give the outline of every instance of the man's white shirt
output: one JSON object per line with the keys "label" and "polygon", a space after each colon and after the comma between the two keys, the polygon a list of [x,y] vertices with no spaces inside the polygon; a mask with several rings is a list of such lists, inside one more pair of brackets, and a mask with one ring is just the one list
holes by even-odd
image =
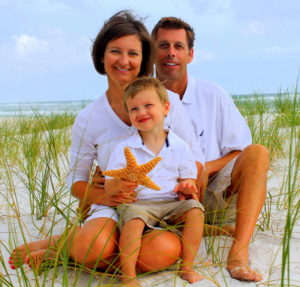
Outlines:
{"label": "man's white shirt", "polygon": [[233,150],[242,150],[252,142],[251,133],[249,128],[245,120],[236,107],[231,97],[222,89],[218,86],[210,82],[198,79],[195,79],[189,75],[188,78],[188,83],[182,102],[193,125],[196,137],[198,138],[203,149],[203,153],[205,157],[205,162],[221,158]]}

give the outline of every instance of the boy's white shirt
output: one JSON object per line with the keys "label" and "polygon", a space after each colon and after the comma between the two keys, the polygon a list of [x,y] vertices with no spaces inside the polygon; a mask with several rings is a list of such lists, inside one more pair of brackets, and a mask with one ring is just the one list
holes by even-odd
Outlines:
{"label": "boy's white shirt", "polygon": [[143,144],[140,136],[137,130],[135,130],[134,134],[118,144],[111,156],[106,170],[125,168],[126,166],[126,162],[124,154],[124,147],[128,146],[136,158],[139,165],[143,164],[158,156],[162,158],[154,168],[150,171],[148,175],[151,179],[154,182],[162,189],[158,191],[140,185],[137,189],[138,194],[137,199],[145,201],[170,200],[177,199],[177,193],[172,192],[178,183],[179,178],[184,179],[188,178],[197,179],[197,167],[192,153],[187,143],[180,138],[170,130],[168,134],[167,140],[158,155],[156,155]]}
{"label": "boy's white shirt", "polygon": [[[81,181],[88,181],[91,169],[95,159],[102,170],[106,170],[110,155],[113,151],[118,143],[135,132],[134,127],[128,126],[115,114],[110,106],[105,93],[103,96],[91,103],[78,114],[72,129],[72,143],[70,151],[70,159],[68,181],[68,186],[71,187],[74,182]],[[188,143],[192,151],[195,160],[202,163],[204,162],[204,156],[199,141],[196,139],[193,127],[176,93],[168,91],[170,102],[170,111],[165,120],[165,127],[171,130]]]}

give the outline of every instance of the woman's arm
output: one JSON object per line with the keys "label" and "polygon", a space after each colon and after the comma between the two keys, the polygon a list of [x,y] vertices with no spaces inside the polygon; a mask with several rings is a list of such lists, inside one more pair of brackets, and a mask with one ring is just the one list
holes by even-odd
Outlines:
{"label": "woman's arm", "polygon": [[105,192],[104,185],[105,179],[99,176],[100,175],[96,172],[95,176],[94,176],[92,184],[84,181],[78,181],[72,185],[72,195],[80,200],[79,207],[87,206],[93,204],[101,204],[109,206],[116,206],[122,203],[132,203],[136,201],[136,192],[126,193],[119,193],[114,195],[110,195]]}

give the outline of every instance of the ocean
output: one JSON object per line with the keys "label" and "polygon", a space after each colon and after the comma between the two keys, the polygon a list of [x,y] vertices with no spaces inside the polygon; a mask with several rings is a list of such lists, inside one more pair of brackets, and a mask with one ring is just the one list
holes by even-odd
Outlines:
{"label": "ocean", "polygon": [[[84,101],[52,101],[44,102],[10,103],[0,103],[0,118],[20,116],[20,115],[29,116],[37,113],[41,115],[45,115],[55,113],[74,112],[76,113],[85,107],[89,103],[93,100],[86,100]],[[251,94],[247,95],[232,95],[233,99],[238,98],[242,100],[258,98],[263,98],[267,102],[272,105],[276,97],[278,97],[278,94]],[[292,97],[294,94],[283,94]],[[299,97],[299,94],[296,95]]]}
{"label": "ocean", "polygon": [[27,116],[33,115],[35,114],[46,115],[54,113],[74,112],[76,113],[85,107],[85,106],[92,101],[87,100],[83,101],[52,101],[44,102],[10,103],[0,103],[0,118],[20,116],[20,115]]}

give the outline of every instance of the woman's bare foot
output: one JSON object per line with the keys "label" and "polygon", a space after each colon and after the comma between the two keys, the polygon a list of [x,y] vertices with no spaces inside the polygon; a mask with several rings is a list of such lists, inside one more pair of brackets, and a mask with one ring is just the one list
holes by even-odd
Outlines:
{"label": "woman's bare foot", "polygon": [[238,260],[229,260],[227,263],[227,269],[230,274],[232,278],[242,281],[247,281],[258,282],[262,280],[262,275],[258,272],[250,268],[249,264]]}
{"label": "woman's bare foot", "polygon": [[49,239],[47,239],[34,242],[26,243],[15,248],[11,254],[8,261],[12,269],[15,269],[26,263],[26,257],[32,252],[34,252],[39,250],[48,249],[50,245],[51,246],[55,245],[56,242],[60,236],[53,236]]}
{"label": "woman's bare foot", "polygon": [[56,252],[52,250],[48,249],[39,249],[41,250],[34,251],[30,253],[30,254],[26,256],[25,263],[31,268],[37,272],[39,272],[42,263],[50,260],[55,258],[56,254]]}
{"label": "woman's bare foot", "polygon": [[204,277],[197,272],[192,269],[185,269],[180,271],[180,275],[181,279],[188,281],[191,284],[200,281],[204,279]]}

